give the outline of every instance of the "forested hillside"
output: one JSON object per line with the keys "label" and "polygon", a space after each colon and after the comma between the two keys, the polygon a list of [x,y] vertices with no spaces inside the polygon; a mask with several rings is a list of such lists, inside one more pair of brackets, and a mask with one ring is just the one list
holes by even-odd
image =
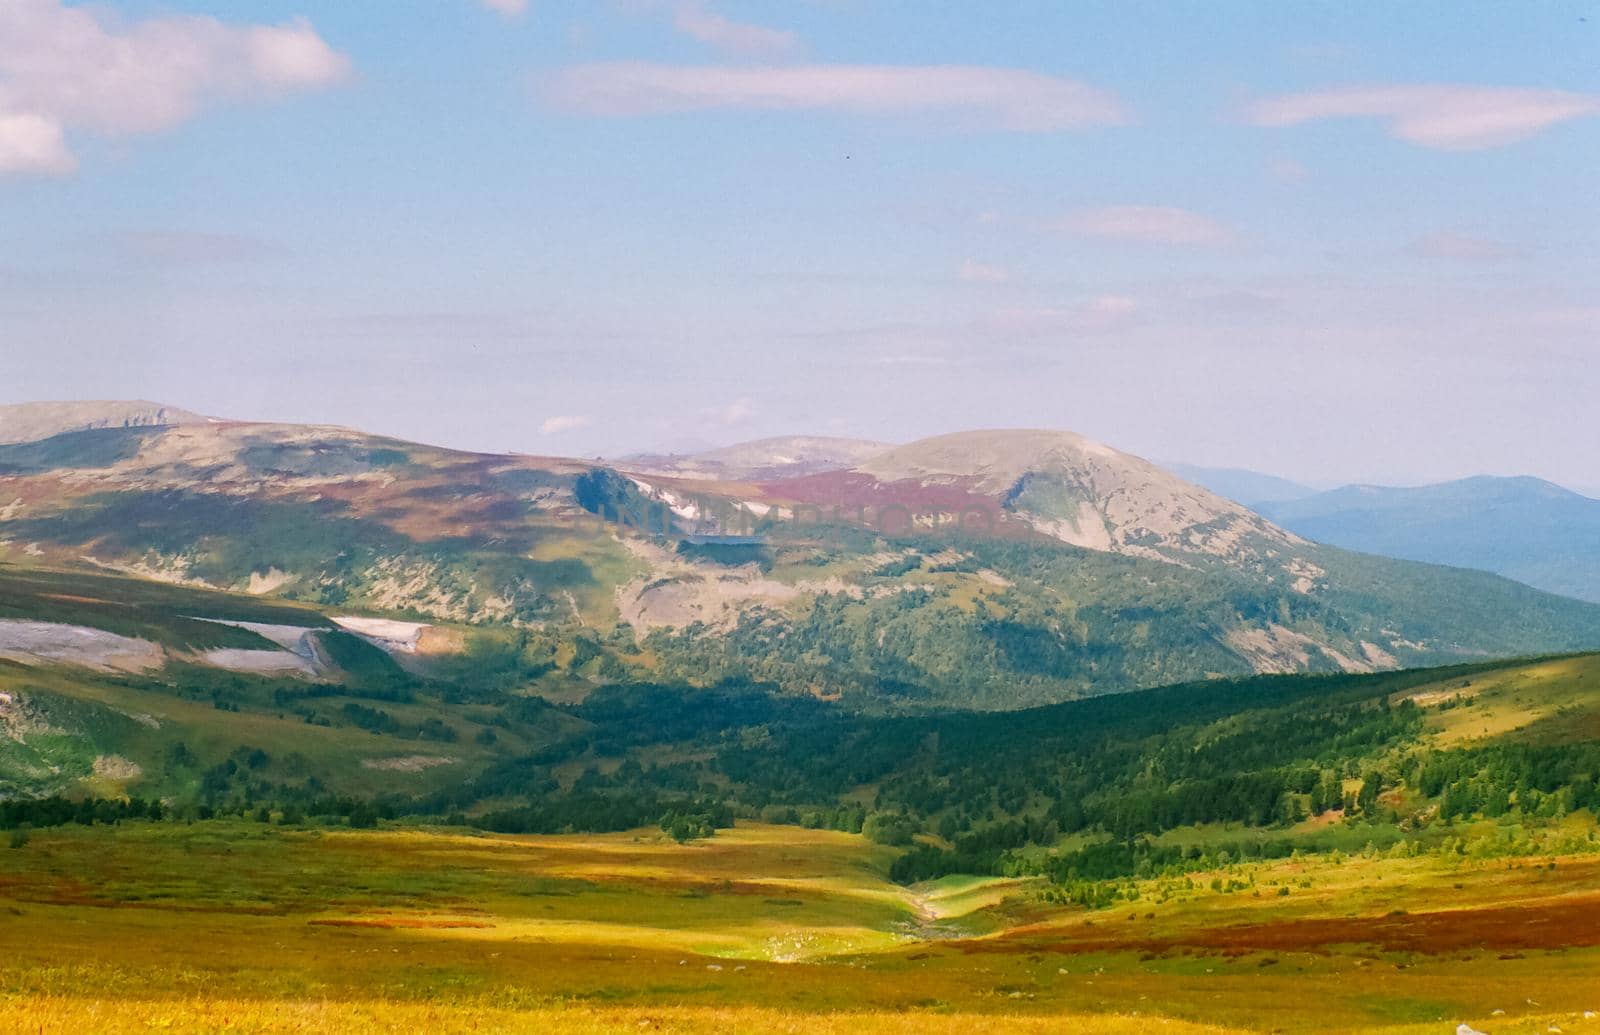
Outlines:
{"label": "forested hillside", "polygon": [[[660,823],[686,837],[705,836],[737,817],[856,831],[908,849],[894,870],[902,879],[1044,868],[1058,877],[1179,862],[1183,832],[1230,824],[1253,852],[1327,849],[1355,837],[1435,846],[1448,840],[1457,821],[1513,815],[1537,823],[1596,806],[1600,760],[1591,731],[1600,711],[1600,657],[1592,655],[1379,674],[1290,675],[1211,680],[1003,713],[872,714],[741,675],[700,683],[634,676],[641,649],[625,641],[539,642],[531,632],[430,654],[392,629],[307,609],[107,576],[9,572],[0,624],[0,789],[11,826],[156,814],[178,818],[249,814],[293,823],[321,816],[367,824],[398,815],[513,832],[612,831]],[[115,626],[117,638],[159,650],[147,665],[93,665],[91,657],[25,655],[17,631],[67,622]],[[259,671],[286,631],[311,639],[314,671]],[[553,701],[532,691],[541,679],[588,690]],[[624,659],[609,679],[584,677],[608,658]]]}

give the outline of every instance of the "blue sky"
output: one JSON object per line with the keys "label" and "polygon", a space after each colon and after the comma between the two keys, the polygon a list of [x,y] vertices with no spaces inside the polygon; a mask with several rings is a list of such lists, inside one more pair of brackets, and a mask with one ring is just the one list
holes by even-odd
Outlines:
{"label": "blue sky", "polygon": [[797,431],[902,440],[966,427],[1062,426],[1154,458],[1254,467],[1315,481],[1420,481],[1477,473],[1528,473],[1600,487],[1599,363],[1600,3],[897,3],[868,0],[496,0],[335,3],[0,0],[0,400],[145,397],[227,416],[338,423],[469,448],[583,455],[713,444]]}

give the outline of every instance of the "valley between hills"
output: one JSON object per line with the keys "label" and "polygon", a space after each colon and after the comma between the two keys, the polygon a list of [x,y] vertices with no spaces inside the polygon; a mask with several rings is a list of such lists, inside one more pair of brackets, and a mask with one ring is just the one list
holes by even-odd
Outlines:
{"label": "valley between hills", "polygon": [[337,428],[224,421],[145,404],[0,408],[0,683],[0,1024],[49,1031],[568,1030],[1395,1031],[1599,1030],[1600,607],[1483,572],[1329,548],[1147,461],[1063,431],[970,431],[898,446],[814,437],[767,441],[702,455],[587,460],[458,452]]}

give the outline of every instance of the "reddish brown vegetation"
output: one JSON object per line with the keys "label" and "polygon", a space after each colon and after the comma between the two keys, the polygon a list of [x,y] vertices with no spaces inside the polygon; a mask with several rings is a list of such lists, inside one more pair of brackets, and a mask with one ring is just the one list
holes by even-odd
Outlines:
{"label": "reddish brown vegetation", "polygon": [[1034,951],[1077,953],[1132,951],[1161,954],[1188,948],[1235,954],[1257,951],[1295,951],[1326,952],[1340,945],[1364,945],[1386,950],[1436,955],[1469,950],[1532,950],[1600,946],[1600,894],[1586,894],[1530,904],[1377,916],[1300,918],[1208,928],[1154,937],[1141,937],[1136,934],[1098,936],[1091,928],[1084,937],[1044,938],[1037,935],[964,943],[961,950],[972,953]]}

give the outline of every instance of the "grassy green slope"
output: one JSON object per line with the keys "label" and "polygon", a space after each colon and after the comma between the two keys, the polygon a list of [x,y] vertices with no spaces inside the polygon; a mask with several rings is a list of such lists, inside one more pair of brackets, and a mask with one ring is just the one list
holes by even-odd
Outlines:
{"label": "grassy green slope", "polygon": [[[419,793],[456,783],[501,753],[531,750],[573,722],[536,699],[505,695],[515,680],[502,681],[490,708],[481,693],[454,681],[413,675],[368,641],[334,629],[326,616],[312,608],[121,576],[0,565],[0,623],[20,620],[102,630],[158,644],[169,651],[163,668],[141,673],[98,671],[79,665],[40,665],[0,659],[0,797],[58,792],[102,794],[138,793],[196,802],[227,792],[250,797],[282,797],[284,787],[360,796]],[[230,672],[194,662],[197,651],[219,648],[278,649],[264,637],[227,621],[253,622],[315,629],[317,648],[331,668],[321,679]]]}
{"label": "grassy green slope", "polygon": [[[1311,672],[1339,672],[1350,666],[1428,665],[1498,656],[1579,650],[1600,646],[1600,607],[1543,593],[1485,573],[1383,559],[1324,548],[1314,554],[1325,574],[1308,593],[1282,578],[1267,582],[1221,565],[1187,568],[1044,542],[921,536],[876,543],[843,541],[842,550],[908,549],[917,554],[887,577],[863,579],[863,593],[830,593],[798,607],[757,611],[732,629],[692,628],[654,633],[646,644],[663,659],[662,672],[687,682],[728,677],[772,682],[790,690],[842,694],[847,704],[868,710],[1007,709],[1112,691],[1139,689],[1212,676],[1249,676],[1257,664]],[[1242,632],[1273,630],[1267,648],[1250,660],[1236,646]],[[775,546],[775,565],[816,552],[815,545],[799,541]],[[953,548],[965,559],[943,566],[927,559]]]}
{"label": "grassy green slope", "polygon": [[[922,841],[897,864],[900,877],[1035,870],[1111,874],[1162,864],[1186,850],[1175,832],[1227,828],[1254,844],[1326,849],[1358,839],[1441,843],[1464,820],[1550,822],[1600,805],[1600,656],[1589,655],[1366,675],[1339,673],[1205,680],[1018,711],[876,716],[742,677],[707,686],[639,678],[649,659],[623,638],[594,636],[575,645],[546,629],[468,635],[462,655],[401,668],[373,645],[342,633],[318,633],[338,669],[319,679],[229,673],[174,657],[160,670],[139,674],[0,662],[0,798],[47,794],[159,797],[188,812],[321,809],[348,816],[361,800],[396,813],[466,817],[504,831],[620,830],[672,817],[691,833],[741,815],[867,832],[888,842]],[[28,570],[3,572],[11,602],[26,598],[58,619],[115,625],[178,645],[219,625],[163,615],[322,623],[317,611],[130,579]],[[530,691],[528,676],[534,688],[572,684],[587,688],[559,707]]]}
{"label": "grassy green slope", "polygon": [[29,621],[88,627],[188,651],[218,648],[269,649],[275,645],[254,632],[221,622],[251,622],[328,629],[326,617],[310,609],[251,599],[237,595],[95,573],[17,567],[0,563],[0,621]]}

